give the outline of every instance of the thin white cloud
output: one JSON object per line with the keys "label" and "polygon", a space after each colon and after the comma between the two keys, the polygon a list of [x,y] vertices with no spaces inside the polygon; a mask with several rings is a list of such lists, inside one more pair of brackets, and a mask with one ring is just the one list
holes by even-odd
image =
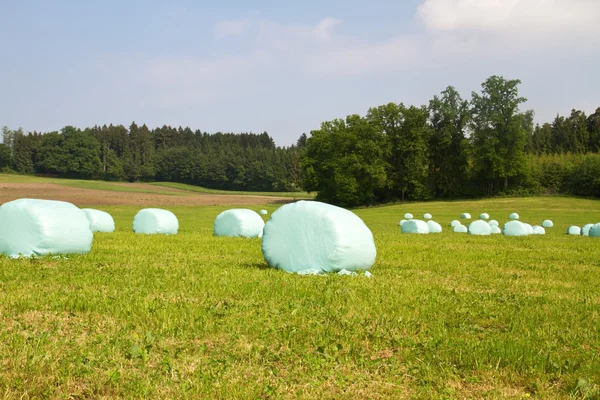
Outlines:
{"label": "thin white cloud", "polygon": [[215,32],[216,36],[220,38],[232,36],[240,36],[246,33],[248,29],[249,25],[248,19],[232,19],[230,20],[223,20],[216,24],[215,28]]}

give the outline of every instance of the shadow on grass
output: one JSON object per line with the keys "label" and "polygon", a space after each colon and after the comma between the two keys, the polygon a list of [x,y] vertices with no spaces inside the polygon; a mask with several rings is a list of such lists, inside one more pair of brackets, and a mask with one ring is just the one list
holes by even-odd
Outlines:
{"label": "shadow on grass", "polygon": [[254,263],[242,264],[241,266],[242,268],[246,269],[250,269],[269,270],[274,269],[270,267],[269,266],[266,262],[252,262]]}

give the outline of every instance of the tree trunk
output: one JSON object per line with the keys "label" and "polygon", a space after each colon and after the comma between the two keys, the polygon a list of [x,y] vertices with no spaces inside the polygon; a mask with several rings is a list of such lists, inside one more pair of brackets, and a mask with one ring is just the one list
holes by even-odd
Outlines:
{"label": "tree trunk", "polygon": [[403,188],[402,193],[402,197],[401,202],[404,202],[404,199],[405,195],[404,197],[405,192]]}

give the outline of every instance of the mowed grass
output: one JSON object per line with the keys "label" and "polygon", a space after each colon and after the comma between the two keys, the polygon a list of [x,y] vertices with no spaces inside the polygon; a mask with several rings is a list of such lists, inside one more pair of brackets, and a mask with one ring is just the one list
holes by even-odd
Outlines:
{"label": "mowed grass", "polygon": [[[28,260],[0,259],[0,392],[4,398],[147,398],[398,399],[529,398],[552,399],[598,399],[600,389],[600,238],[565,236],[567,225],[600,221],[600,202],[556,197],[418,204],[356,210],[373,232],[379,254],[370,279],[363,276],[298,276],[268,268],[262,257],[259,239],[213,238],[212,222],[223,207],[170,207],[179,218],[181,229],[177,236],[144,236],[131,233],[131,221],[138,209],[130,207],[103,208],[114,215],[118,231],[112,234],[96,234],[92,252],[86,255]],[[545,237],[475,237],[450,232],[446,225],[465,211],[476,217],[484,211],[503,223],[510,212],[518,211],[524,221],[536,224],[549,217],[556,224]],[[429,211],[446,229],[441,235],[401,235],[397,224],[406,211],[418,216]]]}
{"label": "mowed grass", "polygon": [[314,193],[296,192],[261,192],[239,191],[233,191],[210,189],[198,186],[171,182],[155,182],[151,185],[157,186],[189,191],[210,194],[241,195],[264,196],[288,197],[298,199],[312,199],[316,196]]}

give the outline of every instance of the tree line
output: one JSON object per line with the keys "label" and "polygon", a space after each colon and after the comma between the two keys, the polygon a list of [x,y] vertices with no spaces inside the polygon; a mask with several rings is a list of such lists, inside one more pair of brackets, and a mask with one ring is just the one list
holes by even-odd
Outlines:
{"label": "tree line", "polygon": [[509,80],[499,76],[490,76],[482,85],[481,92],[472,92],[470,101],[464,99],[452,85],[424,105],[418,106],[392,103],[370,108],[364,116],[354,114],[322,123],[320,129],[312,131],[302,154],[303,186],[305,190],[318,192],[317,199],[347,207],[405,200],[422,200],[524,194],[562,193],[586,196],[600,196],[600,108],[587,117],[583,111],[573,110],[568,117],[557,116],[553,122],[534,125],[534,111],[520,109],[527,100],[519,95],[520,79]]}

